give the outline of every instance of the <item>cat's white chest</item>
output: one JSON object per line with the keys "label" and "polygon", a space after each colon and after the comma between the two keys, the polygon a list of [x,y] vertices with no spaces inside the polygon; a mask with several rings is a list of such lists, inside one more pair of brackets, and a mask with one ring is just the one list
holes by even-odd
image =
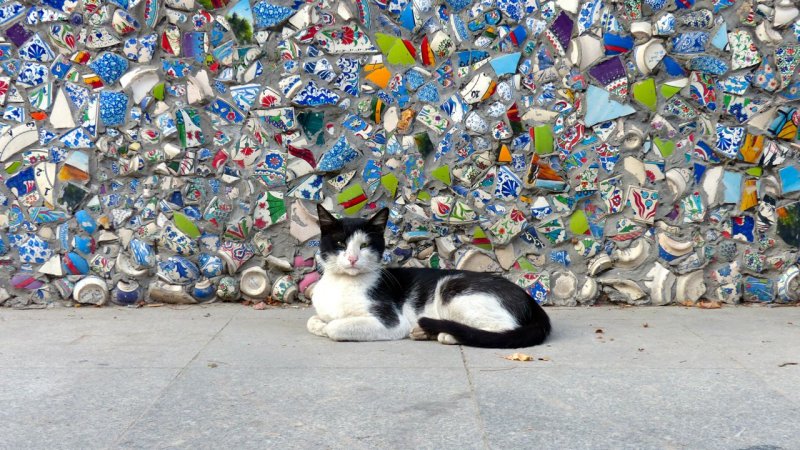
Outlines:
{"label": "cat's white chest", "polygon": [[347,317],[370,316],[369,308],[371,304],[368,294],[374,280],[369,277],[355,277],[336,275],[324,275],[314,288],[312,302],[317,314],[322,320],[327,321]]}

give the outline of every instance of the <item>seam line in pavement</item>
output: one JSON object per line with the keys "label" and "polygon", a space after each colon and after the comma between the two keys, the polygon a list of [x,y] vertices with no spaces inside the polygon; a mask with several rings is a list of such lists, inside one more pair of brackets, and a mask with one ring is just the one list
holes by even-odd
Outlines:
{"label": "seam line in pavement", "polygon": [[478,421],[482,440],[486,449],[490,449],[485,423],[483,418],[477,398],[472,376],[472,374],[467,364],[463,346],[459,345],[459,350],[461,354],[461,357],[466,374],[471,398],[476,411]]}
{"label": "seam line in pavement", "polygon": [[227,328],[234,318],[238,316],[240,312],[237,312],[228,319],[228,320],[214,335],[210,337],[208,341],[202,345],[191,359],[181,368],[158,394],[154,400],[127,426],[114,442],[110,448],[117,448],[126,435],[147,413],[151,411],[156,404],[163,398],[167,391],[187,369],[199,356],[205,348],[220,335],[223,330]]}

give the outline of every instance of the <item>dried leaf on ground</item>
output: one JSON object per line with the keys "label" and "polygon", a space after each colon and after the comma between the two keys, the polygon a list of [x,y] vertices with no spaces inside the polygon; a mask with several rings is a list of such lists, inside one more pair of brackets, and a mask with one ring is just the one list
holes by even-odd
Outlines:
{"label": "dried leaf on ground", "polygon": [[702,309],[718,309],[722,307],[722,305],[720,302],[716,301],[704,300],[706,301],[701,301],[697,303],[697,306]]}
{"label": "dried leaf on ground", "polygon": [[520,353],[514,353],[514,354],[502,357],[505,359],[515,361],[532,361],[535,359],[531,356],[526,354]]}
{"label": "dried leaf on ground", "polygon": [[258,303],[253,306],[253,309],[258,310],[263,310],[267,309],[267,305],[264,301]]}

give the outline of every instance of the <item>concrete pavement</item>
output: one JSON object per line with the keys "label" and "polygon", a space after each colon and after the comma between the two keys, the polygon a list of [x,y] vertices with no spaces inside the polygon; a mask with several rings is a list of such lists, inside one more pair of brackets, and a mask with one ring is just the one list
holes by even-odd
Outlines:
{"label": "concrete pavement", "polygon": [[[309,448],[358,449],[585,448],[800,449],[800,308],[736,307],[708,310],[680,308],[549,308],[555,331],[547,345],[513,351],[476,349],[428,342],[335,343],[306,333],[305,322],[312,310],[288,308],[259,311],[239,305],[211,305],[175,308],[87,308],[34,311],[0,310],[0,449],[41,448]],[[536,357],[532,362],[510,361],[502,358],[517,351]]]}

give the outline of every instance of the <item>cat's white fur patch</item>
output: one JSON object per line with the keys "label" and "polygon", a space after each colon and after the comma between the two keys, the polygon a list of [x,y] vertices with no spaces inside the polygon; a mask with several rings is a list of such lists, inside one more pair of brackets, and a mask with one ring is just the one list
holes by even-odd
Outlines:
{"label": "cat's white fur patch", "polygon": [[493,295],[481,293],[472,293],[474,294],[457,295],[446,305],[441,305],[438,310],[441,319],[452,320],[469,326],[487,331],[500,332],[517,328],[518,324],[515,318],[503,307],[499,299]]}

